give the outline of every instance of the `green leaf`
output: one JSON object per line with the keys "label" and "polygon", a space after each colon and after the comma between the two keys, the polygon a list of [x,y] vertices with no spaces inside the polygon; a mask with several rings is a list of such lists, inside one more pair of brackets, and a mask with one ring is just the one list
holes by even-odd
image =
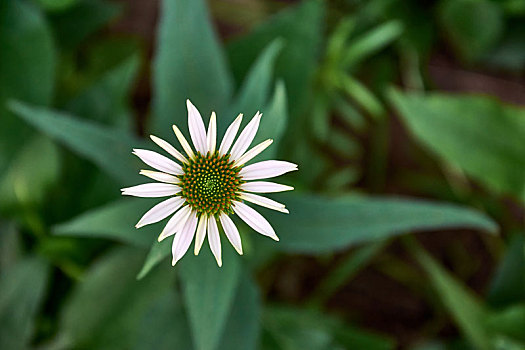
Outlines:
{"label": "green leaf", "polygon": [[15,116],[8,112],[6,104],[9,99],[18,99],[32,103],[47,105],[51,100],[53,94],[56,57],[51,33],[42,15],[35,6],[26,1],[13,0],[0,2],[0,142],[0,172],[31,133],[29,128]]}
{"label": "green leaf", "polygon": [[140,180],[138,173],[139,163],[131,153],[133,148],[141,147],[142,141],[120,130],[114,129],[88,121],[76,118],[70,115],[44,108],[36,107],[14,101],[10,106],[11,110],[34,127],[63,144],[74,152],[90,160],[122,184],[129,184]]}
{"label": "green leaf", "polygon": [[173,281],[173,274],[168,270],[159,269],[142,281],[136,281],[135,275],[143,259],[143,252],[128,248],[120,248],[105,255],[88,271],[81,284],[78,284],[70,298],[63,307],[60,319],[60,336],[67,348],[120,349],[131,348],[135,342],[137,328],[145,315],[149,312],[150,308],[157,304],[157,300],[165,295]]}
{"label": "green leaf", "polygon": [[33,334],[34,323],[36,315],[45,294],[47,283],[48,269],[46,264],[37,258],[27,258],[22,260],[0,275],[0,348],[4,350],[15,350],[28,348]]}
{"label": "green leaf", "polygon": [[263,349],[300,349],[311,350],[348,349],[386,350],[395,348],[393,342],[385,338],[346,325],[337,319],[321,313],[298,308],[273,306],[265,308],[263,320],[264,328],[266,332]]}
{"label": "green leaf", "polygon": [[75,4],[64,11],[57,12],[50,15],[50,19],[59,44],[66,49],[73,49],[80,45],[84,40],[109,22],[113,18],[114,18],[121,12],[122,8],[120,4],[104,0],[77,0]]}
{"label": "green leaf", "polygon": [[261,297],[258,288],[247,271],[243,271],[240,277],[239,285],[236,292],[231,310],[218,349],[239,350],[254,350],[258,349],[258,343],[261,325],[260,319],[261,317]]}
{"label": "green leaf", "polygon": [[324,276],[316,289],[312,294],[311,303],[316,306],[320,306],[330,297],[342,287],[369,263],[386,245],[387,241],[378,241],[365,246],[361,247],[350,255],[346,257],[331,271]]}
{"label": "green leaf", "polygon": [[37,0],[37,3],[41,6],[46,10],[51,12],[56,11],[62,11],[74,5],[78,0]]}
{"label": "green leaf", "polygon": [[171,135],[171,124],[185,125],[187,116],[185,100],[189,98],[203,115],[207,115],[213,110],[223,110],[230,98],[232,91],[232,83],[220,45],[211,26],[204,0],[162,0],[160,27],[157,51],[154,63],[154,93],[153,108],[154,112],[152,123],[153,131],[160,136]]}
{"label": "green leaf", "polygon": [[162,230],[159,224],[151,225],[138,229],[134,227],[143,214],[158,202],[142,198],[138,199],[124,199],[116,201],[106,205],[86,212],[66,222],[53,227],[52,232],[57,235],[83,237],[96,237],[117,240],[125,243],[142,247],[149,247]]}
{"label": "green leaf", "polygon": [[138,71],[140,61],[138,55],[132,55],[117,66],[106,73],[97,81],[88,88],[66,104],[65,109],[73,114],[101,122],[111,124],[122,127],[129,130],[132,122],[132,115],[127,100]]}
{"label": "green leaf", "polygon": [[297,6],[279,13],[247,35],[229,45],[228,53],[233,73],[237,81],[242,81],[249,71],[251,63],[255,61],[264,48],[277,38],[283,38],[285,45],[276,64],[276,76],[283,79],[287,88],[288,99],[295,102],[290,105],[290,115],[294,121],[306,106],[307,97],[310,92],[310,82],[314,71],[322,40],[324,19],[326,6],[324,1],[310,0],[302,3]]}
{"label": "green leaf", "polygon": [[228,113],[223,123],[221,123],[222,132],[219,134],[223,134],[229,124],[236,117],[238,113],[243,113],[246,117],[251,118],[267,101],[268,96],[273,78],[273,73],[276,59],[283,46],[283,40],[276,39],[269,44],[260,55],[249,71],[245,80]]}
{"label": "green leaf", "polygon": [[484,350],[485,349],[490,350],[492,347],[490,342],[491,338],[484,323],[488,315],[487,311],[475,295],[470,292],[464,285],[452,276],[421,248],[417,245],[414,252],[419,262],[425,270],[433,286],[444,305],[452,316],[462,331],[476,349]]}
{"label": "green leaf", "polygon": [[172,240],[166,239],[161,242],[156,242],[156,241],[152,244],[144,263],[142,267],[137,276],[139,280],[143,278],[159,263],[163,260],[167,258],[171,253],[172,244]]}
{"label": "green leaf", "polygon": [[260,125],[252,145],[255,145],[269,138],[274,140],[273,144],[261,154],[257,156],[256,160],[259,161],[271,159],[274,159],[279,149],[287,125],[288,117],[288,107],[286,95],[286,90],[283,82],[279,81],[276,85],[272,98],[264,108],[263,116],[261,119]]}
{"label": "green leaf", "polygon": [[346,68],[351,67],[356,65],[369,56],[382,49],[400,36],[403,30],[402,24],[398,21],[392,20],[376,27],[348,44],[348,49],[345,50],[343,60],[343,67]]}
{"label": "green leaf", "polygon": [[15,159],[10,164],[0,183],[0,191],[2,195],[0,198],[0,208],[4,208],[20,204],[24,205],[37,204],[41,202],[50,186],[54,184],[58,179],[60,168],[60,159],[57,147],[52,141],[45,137],[37,136],[27,143],[23,144]]}
{"label": "green leaf", "polygon": [[525,237],[521,234],[515,234],[511,239],[506,249],[506,253],[496,272],[495,276],[491,284],[488,296],[488,300],[490,304],[498,307],[507,306],[513,303],[525,301]]}
{"label": "green leaf", "polygon": [[421,143],[438,156],[462,170],[494,191],[513,194],[525,201],[525,136],[525,109],[504,105],[493,99],[475,96],[455,96],[443,94],[434,94],[424,95],[413,93],[404,93],[394,90],[390,90],[389,98],[410,130]]}
{"label": "green leaf", "polygon": [[[190,251],[180,263],[179,270],[182,285],[183,295],[196,349],[201,350],[210,350],[217,349],[227,322],[233,303],[239,281],[240,272],[239,259],[233,249],[222,237],[223,242],[222,247],[224,266],[218,267],[208,248],[204,247],[198,257],[192,256]],[[202,288],[207,285],[211,288]]]}
{"label": "green leaf", "polygon": [[486,326],[494,332],[508,336],[514,339],[514,340],[525,341],[525,335],[524,331],[525,327],[525,303],[520,305],[515,305],[499,312],[495,312],[490,315],[486,321]]}
{"label": "green leaf", "polygon": [[486,0],[443,0],[438,13],[440,21],[454,49],[465,59],[469,61],[473,61],[479,58],[495,45],[499,40],[504,29],[504,14],[497,2]]}
{"label": "green leaf", "polygon": [[172,292],[169,292],[155,302],[145,313],[135,331],[135,339],[132,343],[131,349],[136,350],[148,350],[152,349],[159,350],[165,350],[180,349],[189,350],[193,349],[191,338],[188,335],[190,331],[183,306],[180,300],[180,296]]}
{"label": "green leaf", "polygon": [[497,228],[496,224],[488,217],[472,209],[444,203],[396,198],[378,197],[360,197],[356,196],[333,198],[302,194],[282,194],[274,197],[286,205],[291,214],[286,215],[268,211],[268,218],[280,238],[277,248],[290,252],[321,253],[344,249],[353,244],[378,241],[391,237],[414,231],[447,229],[460,227],[495,232]]}

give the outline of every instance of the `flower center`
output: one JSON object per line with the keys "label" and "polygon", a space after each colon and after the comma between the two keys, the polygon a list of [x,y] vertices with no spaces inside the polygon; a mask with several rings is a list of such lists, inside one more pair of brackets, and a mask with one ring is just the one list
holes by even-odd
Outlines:
{"label": "flower center", "polygon": [[198,214],[215,215],[223,212],[228,213],[232,213],[231,205],[233,200],[238,200],[239,187],[243,182],[239,175],[240,167],[233,167],[233,163],[229,159],[229,154],[221,156],[216,152],[213,154],[204,156],[197,152],[194,158],[187,163],[183,165],[184,174],[180,176],[181,196],[185,198],[187,202]]}

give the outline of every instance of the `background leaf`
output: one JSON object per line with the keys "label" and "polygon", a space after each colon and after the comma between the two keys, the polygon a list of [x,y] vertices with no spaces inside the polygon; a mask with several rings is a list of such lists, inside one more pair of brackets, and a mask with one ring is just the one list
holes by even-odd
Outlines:
{"label": "background leaf", "polygon": [[57,235],[85,237],[99,237],[108,239],[112,239],[133,245],[144,247],[150,246],[152,241],[155,241],[162,229],[156,225],[149,225],[140,229],[135,229],[135,225],[143,214],[155,205],[155,201],[150,200],[146,200],[142,199],[123,199],[86,212],[79,216],[53,227],[53,233]]}
{"label": "background leaf", "polygon": [[57,38],[57,42],[66,49],[73,49],[79,45],[87,38],[118,15],[121,11],[122,7],[116,3],[104,0],[77,0],[74,5],[69,7],[64,11],[53,13],[50,17],[54,33]]}
{"label": "background leaf", "polygon": [[14,350],[28,348],[30,344],[33,334],[36,315],[45,295],[48,277],[48,267],[46,263],[36,258],[27,258],[22,260],[0,275],[0,348],[7,350]]}
{"label": "background leaf", "polygon": [[488,295],[488,300],[490,304],[498,307],[507,306],[513,303],[517,303],[525,301],[525,237],[521,234],[516,234],[510,239],[505,255],[498,268],[492,281]]}
{"label": "background leaf", "polygon": [[90,160],[122,184],[131,184],[142,178],[138,176],[139,163],[131,153],[133,148],[141,148],[142,141],[122,131],[114,129],[76,118],[70,115],[44,108],[35,107],[13,101],[10,106],[12,111],[42,132],[62,143],[73,151]]}
{"label": "background leaf", "polygon": [[140,61],[138,55],[132,55],[115,67],[106,73],[97,81],[66,104],[65,109],[73,114],[104,123],[110,123],[128,130],[131,130],[132,115],[127,102],[132,85],[137,75]]}
{"label": "background leaf", "polygon": [[373,197],[354,197],[332,198],[311,195],[297,194],[279,195],[279,200],[286,204],[290,211],[289,215],[274,213],[268,215],[269,219],[280,238],[278,248],[288,252],[319,253],[343,249],[353,244],[377,241],[409,232],[427,230],[438,230],[461,227],[495,232],[497,227],[491,219],[471,209],[445,203],[441,203],[397,198]]}
{"label": "background leaf", "polygon": [[[94,265],[85,276],[82,284],[78,285],[64,307],[61,317],[61,340],[70,347],[81,348],[114,349],[130,348],[136,340],[136,330],[144,316],[155,303],[157,299],[163,297],[173,282],[172,275],[168,270],[160,269],[150,275],[142,281],[136,281],[135,276],[143,258],[143,254],[139,251],[128,248],[122,248],[110,252]],[[154,329],[144,329],[143,332],[152,332],[158,336],[163,336]]]}
{"label": "background leaf", "polygon": [[153,104],[154,116],[152,122],[152,127],[155,134],[164,137],[171,134],[171,124],[185,126],[187,117],[185,100],[189,98],[200,111],[206,121],[212,110],[223,111],[232,93],[232,84],[221,49],[210,23],[204,0],[163,0],[162,5],[158,44],[156,56],[154,63],[154,97]]}
{"label": "background leaf", "polygon": [[305,102],[310,91],[310,82],[322,40],[320,35],[322,31],[325,12],[325,2],[316,0],[308,0],[293,8],[283,11],[265,22],[250,33],[238,40],[231,43],[228,47],[228,54],[231,65],[232,71],[237,81],[241,81],[248,71],[251,63],[255,61],[258,56],[266,46],[277,38],[284,40],[284,47],[276,64],[276,76],[283,79],[288,91],[288,99],[299,103],[290,106],[290,112],[294,121],[305,106]]}
{"label": "background leaf", "polygon": [[403,120],[419,142],[446,161],[458,167],[474,178],[495,191],[512,194],[525,201],[525,145],[522,141],[525,137],[525,109],[501,104],[493,99],[474,96],[455,96],[443,94],[433,94],[425,95],[413,93],[402,93],[391,89],[389,96],[391,101],[399,112]]}
{"label": "background leaf", "polygon": [[298,308],[288,307],[271,306],[265,309],[263,323],[266,331],[264,349],[280,349],[284,350],[293,349],[323,350],[344,348],[342,349],[362,349],[379,350],[394,349],[394,344],[385,338],[368,333],[348,326],[336,319],[323,314]]}
{"label": "background leaf", "polygon": [[251,118],[267,101],[271,86],[275,62],[283,46],[283,40],[276,39],[267,46],[259,56],[248,73],[232,105],[226,118],[222,118],[221,128],[222,132],[218,134],[223,134],[227,127],[234,119],[238,113],[243,113],[247,118]]}
{"label": "background leaf", "polygon": [[18,204],[29,205],[42,203],[45,194],[51,185],[55,184],[58,179],[61,164],[59,155],[58,148],[50,139],[42,136],[36,136],[23,146],[4,174],[0,183],[0,191],[2,195],[0,199],[0,208],[4,208]]}
{"label": "background leaf", "polygon": [[504,23],[503,12],[498,3],[486,0],[443,0],[441,4],[439,15],[440,20],[449,39],[455,50],[464,58],[471,61],[479,58],[495,45],[502,33],[504,28]]}
{"label": "background leaf", "polygon": [[248,271],[244,269],[239,278],[239,283],[223,334],[218,349],[243,350],[253,350],[258,349],[258,344],[261,326],[260,320],[261,316],[262,302],[259,289],[250,276]]}
{"label": "background leaf", "polygon": [[0,171],[3,170],[22,142],[26,141],[31,133],[31,129],[9,112],[6,104],[9,99],[17,99],[37,104],[46,105],[50,103],[53,94],[56,57],[51,32],[45,20],[39,10],[29,2],[17,0],[0,2],[0,66]]}
{"label": "background leaf", "polygon": [[[217,349],[232,307],[239,282],[240,269],[239,260],[232,248],[227,244],[222,244],[224,266],[219,268],[207,247],[204,247],[198,257],[192,257],[191,252],[180,263],[179,271],[182,284],[183,294],[193,338],[196,349],[201,350],[210,350]],[[222,235],[223,243],[225,239]]]}
{"label": "background leaf", "polygon": [[475,296],[464,287],[461,283],[451,276],[422,249],[418,248],[414,253],[427,274],[438,295],[450,314],[454,317],[459,326],[476,349],[493,349],[490,335],[484,325],[484,321],[488,315],[487,311]]}

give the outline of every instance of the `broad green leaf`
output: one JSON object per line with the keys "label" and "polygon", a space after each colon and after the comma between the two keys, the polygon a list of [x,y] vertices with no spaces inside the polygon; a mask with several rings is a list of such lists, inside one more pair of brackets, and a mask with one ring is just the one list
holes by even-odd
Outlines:
{"label": "broad green leaf", "polygon": [[127,99],[138,71],[139,65],[139,59],[138,55],[132,55],[117,66],[106,73],[95,83],[66,104],[65,109],[71,113],[76,115],[108,124],[112,124],[129,130],[133,121],[131,112],[129,108]]}
{"label": "broad green leaf", "polygon": [[46,105],[50,102],[53,94],[56,59],[51,33],[42,15],[34,5],[27,1],[13,0],[0,2],[0,157],[0,173],[22,144],[32,132],[26,125],[8,111],[6,104],[9,99],[17,99],[37,104]]}
{"label": "broad green leaf", "polygon": [[347,349],[385,350],[394,348],[393,342],[386,338],[348,326],[337,319],[321,313],[298,308],[270,306],[264,310],[263,324],[265,335],[263,349],[269,349],[290,350],[295,349],[314,350]]}
{"label": "broad green leaf", "polygon": [[320,253],[343,249],[354,244],[378,241],[391,237],[415,231],[448,229],[460,227],[495,232],[497,227],[493,221],[484,215],[472,209],[451,204],[418,200],[382,197],[360,197],[356,196],[333,198],[301,194],[281,194],[273,197],[285,204],[291,213],[287,215],[268,211],[268,218],[280,238],[280,242],[276,243],[278,248],[289,252]]}
{"label": "broad green leaf", "polygon": [[60,159],[57,146],[52,141],[45,137],[37,136],[25,144],[23,144],[15,159],[11,162],[0,183],[0,192],[2,195],[0,198],[0,208],[4,208],[16,205],[27,205],[40,203],[49,187],[55,183],[58,179],[60,168]]}
{"label": "broad green leaf", "polygon": [[77,118],[67,114],[40,107],[35,107],[18,102],[14,102],[9,105],[13,112],[40,131],[48,135],[81,156],[85,157],[97,165],[116,180],[123,184],[132,184],[140,179],[138,173],[139,163],[131,153],[133,148],[140,148],[142,141],[122,131]]}
{"label": "broad green leaf", "polygon": [[433,94],[425,95],[413,93],[404,93],[394,90],[390,90],[389,98],[410,130],[421,143],[438,156],[462,170],[494,191],[513,194],[525,202],[525,124],[525,109],[504,105],[493,99],[476,96],[455,96],[443,94]]}
{"label": "broad green leaf", "polygon": [[254,350],[258,349],[258,343],[260,332],[261,324],[260,320],[261,316],[262,301],[258,287],[251,278],[247,271],[242,271],[239,283],[223,334],[218,349],[241,350]]}
{"label": "broad green leaf", "polygon": [[223,134],[230,122],[236,117],[238,113],[243,113],[246,118],[251,118],[256,112],[261,110],[262,106],[266,103],[273,79],[273,73],[276,59],[283,46],[283,40],[276,39],[267,46],[257,59],[247,74],[242,86],[232,105],[226,118],[222,118],[221,129],[223,131],[218,134]]}
{"label": "broad green leaf", "polygon": [[189,98],[200,111],[203,116],[210,114],[212,110],[223,111],[231,96],[232,90],[232,83],[220,45],[212,28],[204,0],[162,0],[159,35],[157,40],[158,44],[153,70],[154,74],[154,86],[153,115],[152,126],[154,133],[164,137],[171,134],[171,124],[177,124],[181,126],[186,125],[187,114],[185,101]]}
{"label": "broad green leaf", "polygon": [[237,81],[242,81],[252,64],[267,45],[277,38],[282,38],[285,45],[277,61],[276,68],[276,77],[283,78],[287,89],[289,101],[295,101],[290,106],[290,115],[294,121],[306,105],[307,97],[310,92],[310,83],[314,70],[322,39],[325,10],[325,1],[309,0],[302,3],[295,7],[279,13],[240,39],[231,43],[228,48],[228,53],[233,73]]}
{"label": "broad green leaf", "polygon": [[279,149],[287,125],[288,117],[288,107],[285,87],[283,81],[278,81],[275,87],[274,93],[271,99],[265,107],[258,131],[254,140],[252,146],[256,145],[269,138],[274,140],[271,146],[261,154],[256,157],[253,161],[259,161],[271,159],[274,159]]}
{"label": "broad green leaf", "polygon": [[131,350],[148,350],[152,349],[159,350],[165,350],[180,349],[189,350],[193,349],[191,338],[188,335],[190,331],[182,303],[179,295],[170,291],[162,297],[157,299],[153,305],[148,309],[142,317],[135,331],[135,339],[132,343]]}
{"label": "broad green leaf", "polygon": [[492,347],[490,342],[491,338],[484,323],[488,315],[488,312],[473,293],[466,289],[464,285],[452,276],[444,269],[429,255],[421,248],[416,245],[415,253],[416,257],[426,272],[433,286],[445,307],[454,319],[458,326],[476,349],[483,350],[491,350]]}
{"label": "broad green leaf", "polygon": [[233,306],[234,300],[239,283],[240,271],[239,258],[222,234],[222,243],[223,266],[219,268],[208,247],[203,247],[198,257],[192,256],[191,252],[187,253],[185,258],[179,262],[179,270],[184,299],[196,350],[210,350],[217,349]]}
{"label": "broad green leaf", "polygon": [[159,269],[141,281],[136,281],[135,275],[143,259],[143,252],[128,248],[120,248],[108,253],[95,263],[83,279],[82,283],[78,284],[62,309],[60,320],[60,336],[65,344],[69,344],[67,348],[118,349],[130,348],[135,344],[137,328],[142,320],[149,311],[167,292],[173,281],[173,275],[172,271]]}
{"label": "broad green leaf", "polygon": [[57,12],[50,15],[50,20],[59,44],[66,49],[74,49],[88,37],[108,23],[111,19],[116,17],[121,12],[122,6],[117,3],[105,0],[77,0],[75,4],[64,11]]}
{"label": "broad green leaf", "polygon": [[511,239],[506,249],[506,253],[500,265],[497,270],[489,291],[488,300],[490,304],[498,307],[507,306],[513,303],[525,301],[525,237],[521,234],[515,234]]}
{"label": "broad green leaf", "polygon": [[150,225],[137,229],[134,227],[144,213],[156,204],[158,200],[148,200],[144,198],[136,199],[126,198],[86,212],[74,218],[67,222],[54,226],[52,232],[57,235],[85,237],[96,237],[117,240],[125,243],[142,247],[149,247],[162,230],[163,226],[159,224]]}
{"label": "broad green leaf", "polygon": [[471,61],[478,59],[496,44],[502,33],[504,28],[504,14],[499,4],[489,0],[444,0],[441,4],[439,13],[439,19],[454,49],[465,59]]}
{"label": "broad green leaf", "polygon": [[27,258],[22,260],[0,275],[0,348],[4,350],[11,350],[25,349],[29,347],[33,331],[35,319],[46,290],[48,271],[47,265],[42,261],[36,258]]}

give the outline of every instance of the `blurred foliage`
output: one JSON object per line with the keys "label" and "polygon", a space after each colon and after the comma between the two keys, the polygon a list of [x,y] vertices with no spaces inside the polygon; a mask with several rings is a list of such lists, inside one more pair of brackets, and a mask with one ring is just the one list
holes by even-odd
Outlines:
{"label": "blurred foliage", "polygon": [[[227,2],[233,10],[210,14],[205,0],[161,0],[155,39],[120,34],[114,27],[131,3],[102,0],[3,0],[0,7],[0,349],[286,349],[525,349],[525,145],[525,109],[491,96],[443,91],[431,69],[439,64],[453,67],[445,78],[454,80],[453,72],[470,72],[522,84],[525,71],[525,2],[518,0],[443,0],[422,2],[415,0],[304,0],[288,6],[269,1]],[[197,257],[188,255],[173,269],[169,264],[170,242],[156,243],[160,223],[136,231],[134,223],[155,201],[120,199],[119,188],[139,183],[139,163],[131,154],[132,148],[151,147],[144,136],[153,133],[172,141],[171,124],[186,125],[185,99],[190,98],[205,116],[217,111],[220,137],[236,114],[265,113],[255,142],[272,137],[275,145],[259,158],[291,159],[301,170],[285,179],[297,190],[280,198],[291,208],[289,216],[262,211],[282,238],[279,243],[268,242],[239,224],[245,255],[239,256],[224,243],[224,267],[218,268],[207,248]],[[425,305],[426,318],[410,339],[369,322],[359,310],[349,312],[346,302],[336,297],[354,278],[371,270],[389,277]],[[260,22],[232,38],[227,29],[243,6]],[[463,243],[460,230],[453,239],[448,231],[458,229],[474,231],[478,248]],[[278,291],[302,277],[307,281],[291,299]],[[147,90],[148,108],[137,108],[137,91]],[[307,268],[285,272],[306,255],[310,258]],[[479,267],[480,253],[488,259],[489,269]],[[481,285],[472,278],[478,269],[484,276]]]}

